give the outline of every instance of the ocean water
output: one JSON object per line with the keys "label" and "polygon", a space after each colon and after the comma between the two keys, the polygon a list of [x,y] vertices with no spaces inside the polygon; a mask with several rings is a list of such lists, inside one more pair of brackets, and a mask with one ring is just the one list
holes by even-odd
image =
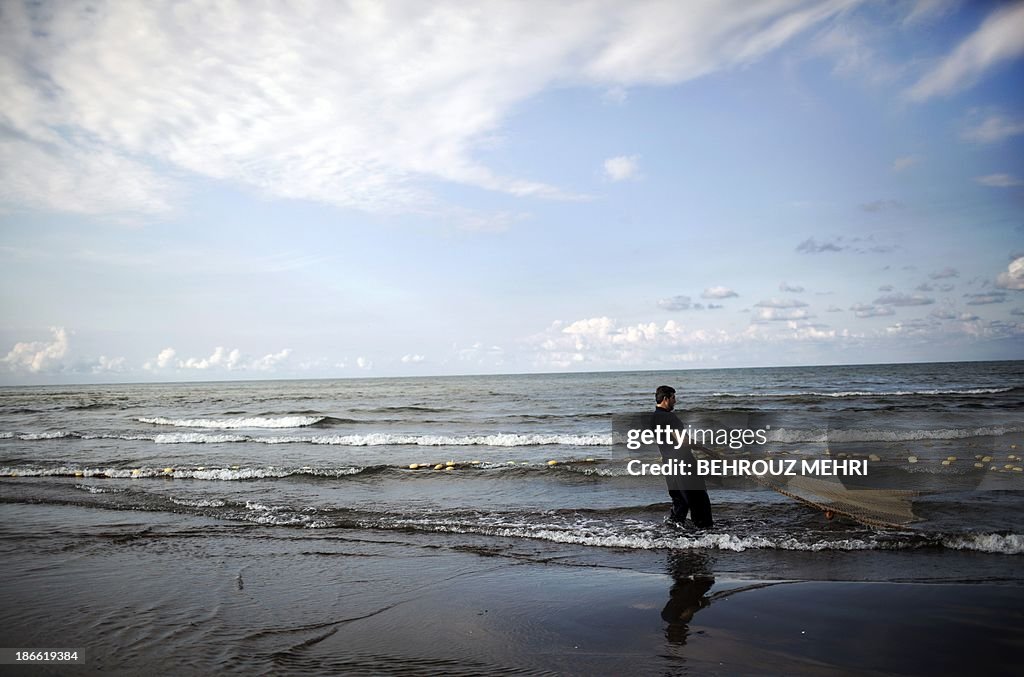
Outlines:
{"label": "ocean water", "polygon": [[[647,553],[694,552],[715,558],[714,567],[740,575],[869,578],[876,580],[1020,581],[1020,555],[1024,554],[1024,475],[1019,470],[1024,452],[1024,362],[999,362],[572,374],[0,388],[0,503],[84,506],[118,514],[186,515],[278,529],[282,537],[302,531],[319,539],[361,530],[466,548],[501,546],[550,556],[563,546],[610,563]],[[759,486],[709,486],[717,525],[708,531],[675,530],[661,524],[669,502],[662,479],[631,477],[611,446],[611,417],[653,408],[653,390],[663,382],[679,389],[678,412],[744,412],[773,417],[769,449],[784,454],[819,454],[829,445],[866,458],[871,453],[920,480],[913,524],[903,529],[874,529],[846,519],[826,520],[820,512]]]}

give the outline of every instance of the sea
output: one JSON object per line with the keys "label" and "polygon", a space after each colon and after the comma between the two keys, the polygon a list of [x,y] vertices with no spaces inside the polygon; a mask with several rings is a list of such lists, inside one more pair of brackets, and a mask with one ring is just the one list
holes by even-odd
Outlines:
{"label": "sea", "polygon": [[[395,541],[473,550],[499,547],[529,557],[555,558],[569,552],[608,565],[630,567],[668,553],[701,554],[713,570],[741,577],[862,580],[1024,583],[1024,493],[1024,361],[437,377],[10,387],[0,388],[0,502],[28,506],[74,506],[110,516],[151,517],[162,523],[177,515],[212,518],[221,524],[257,525],[272,537],[327,539],[358,532],[386,535]],[[665,383],[678,390],[677,412],[737,412],[770,416],[775,423],[767,445],[774,454],[817,455],[842,442],[853,456],[887,461],[924,480],[913,498],[914,521],[900,528],[870,527],[842,516],[829,520],[821,512],[763,486],[709,486],[716,526],[704,531],[663,525],[669,502],[663,478],[633,477],[611,443],[614,416],[653,409],[655,388]]]}

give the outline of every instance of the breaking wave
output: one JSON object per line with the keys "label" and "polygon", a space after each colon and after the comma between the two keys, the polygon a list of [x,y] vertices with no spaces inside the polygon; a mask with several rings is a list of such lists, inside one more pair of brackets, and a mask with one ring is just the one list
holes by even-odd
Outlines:
{"label": "breaking wave", "polygon": [[137,419],[139,422],[156,425],[196,428],[230,429],[243,428],[298,428],[316,425],[329,417],[323,416],[284,416],[280,417],[248,417],[217,419],[170,419],[163,417],[142,417]]}

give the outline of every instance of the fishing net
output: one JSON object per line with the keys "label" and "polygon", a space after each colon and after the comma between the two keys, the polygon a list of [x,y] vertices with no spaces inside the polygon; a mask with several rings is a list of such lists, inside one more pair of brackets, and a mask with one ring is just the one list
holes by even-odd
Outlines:
{"label": "fishing net", "polygon": [[913,512],[912,500],[920,494],[917,490],[890,489],[849,488],[840,481],[807,476],[783,476],[751,475],[754,481],[781,494],[821,510],[843,515],[870,526],[890,528],[903,528],[919,519]]}

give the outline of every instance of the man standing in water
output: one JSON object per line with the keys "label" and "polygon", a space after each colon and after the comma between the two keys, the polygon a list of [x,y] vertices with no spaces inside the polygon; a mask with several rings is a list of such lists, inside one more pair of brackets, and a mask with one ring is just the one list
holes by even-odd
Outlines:
{"label": "man standing in water", "polygon": [[[713,523],[710,502],[703,478],[695,475],[682,476],[676,475],[665,475],[673,505],[665,523],[682,526],[689,511],[693,524],[701,529],[711,527]],[[675,389],[669,386],[658,386],[655,394],[656,407],[652,420],[652,427],[656,429],[660,426],[662,430],[671,429],[671,433],[663,437],[664,444],[658,446],[664,461],[675,459],[684,463],[692,472],[696,467],[696,461],[690,448],[698,448],[687,439],[686,427],[673,411],[676,401]]]}

